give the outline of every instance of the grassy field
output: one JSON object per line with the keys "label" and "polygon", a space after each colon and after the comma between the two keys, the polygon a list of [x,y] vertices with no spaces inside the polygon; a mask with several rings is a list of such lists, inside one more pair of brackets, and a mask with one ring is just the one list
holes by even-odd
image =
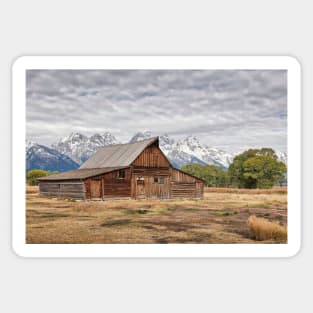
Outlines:
{"label": "grassy field", "polygon": [[148,200],[82,201],[51,199],[39,196],[37,187],[27,186],[26,199],[26,243],[220,243],[285,243],[287,238],[277,239],[255,240],[247,222],[249,217],[255,216],[266,222],[270,221],[280,225],[286,229],[287,217],[287,188],[276,188],[269,190],[246,190],[219,188],[205,188],[204,200]]}

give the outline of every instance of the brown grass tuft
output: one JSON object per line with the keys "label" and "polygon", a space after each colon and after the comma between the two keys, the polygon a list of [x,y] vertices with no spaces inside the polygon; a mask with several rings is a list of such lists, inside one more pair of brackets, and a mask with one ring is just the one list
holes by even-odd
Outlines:
{"label": "brown grass tuft", "polygon": [[251,238],[262,241],[265,240],[275,240],[286,241],[287,239],[287,230],[286,226],[282,226],[275,222],[268,221],[267,219],[257,217],[253,215],[248,218],[248,224]]}

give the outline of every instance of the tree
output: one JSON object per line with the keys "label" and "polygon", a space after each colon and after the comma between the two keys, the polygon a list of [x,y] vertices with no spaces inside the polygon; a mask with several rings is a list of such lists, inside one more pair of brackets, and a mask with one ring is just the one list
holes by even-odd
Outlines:
{"label": "tree", "polygon": [[244,177],[248,180],[251,187],[254,188],[272,188],[279,180],[283,179],[284,175],[287,171],[286,166],[283,162],[278,161],[272,157],[268,156],[255,156],[257,157],[250,158],[244,162],[243,166],[244,170]]}
{"label": "tree", "polygon": [[43,170],[39,169],[34,169],[36,170],[31,170],[27,172],[27,177],[26,175],[27,183],[32,186],[38,185],[38,182],[39,184],[38,178],[43,177],[50,175],[50,172],[48,171]]}
{"label": "tree", "polygon": [[228,171],[231,183],[233,186],[241,188],[248,188],[247,185],[247,179],[245,179],[244,174],[243,163],[248,159],[251,157],[255,157],[260,150],[254,149],[250,149],[236,156],[233,161],[230,165]]}
{"label": "tree", "polygon": [[276,184],[279,180],[284,179],[287,170],[286,166],[283,162],[279,162],[273,149],[267,148],[263,148],[261,149],[250,149],[236,156],[229,168],[229,175],[232,185],[241,188],[270,188]]}
{"label": "tree", "polygon": [[219,167],[211,165],[189,164],[184,166],[181,169],[186,172],[192,175],[200,178],[204,180],[205,181],[205,185],[209,187],[224,187],[229,185],[229,179],[227,171]]}

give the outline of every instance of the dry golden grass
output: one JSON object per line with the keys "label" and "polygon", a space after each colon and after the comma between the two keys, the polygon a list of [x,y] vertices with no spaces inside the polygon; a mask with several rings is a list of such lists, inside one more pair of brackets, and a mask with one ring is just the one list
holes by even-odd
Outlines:
{"label": "dry golden grass", "polygon": [[31,186],[27,185],[26,188],[26,193],[29,194],[37,194],[38,192],[38,186]]}
{"label": "dry golden grass", "polygon": [[218,193],[227,193],[246,194],[287,194],[287,187],[275,187],[271,189],[249,189],[229,188],[221,188],[209,187],[205,187],[205,192]]}
{"label": "dry golden grass", "polygon": [[27,187],[26,200],[26,243],[266,243],[287,242],[283,240],[270,239],[266,241],[257,241],[251,238],[247,222],[250,215],[254,215],[273,221],[279,221],[284,226],[287,222],[287,198],[286,193],[262,193],[254,194],[240,189],[240,193],[235,192],[213,192],[206,188],[203,200],[137,200],[87,201],[77,201],[44,197],[39,195],[37,187]]}
{"label": "dry golden grass", "polygon": [[287,230],[286,226],[282,226],[280,225],[276,222],[272,222],[267,220],[263,218],[259,218],[254,215],[248,218],[248,225],[251,237],[257,240],[279,240],[286,241],[287,239]]}

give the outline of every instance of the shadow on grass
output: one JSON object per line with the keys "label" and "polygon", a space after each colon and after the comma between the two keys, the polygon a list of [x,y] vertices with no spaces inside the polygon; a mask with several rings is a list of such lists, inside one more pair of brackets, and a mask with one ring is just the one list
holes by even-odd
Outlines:
{"label": "shadow on grass", "polygon": [[119,226],[128,225],[132,222],[130,220],[126,219],[118,219],[114,220],[110,220],[106,221],[99,225],[102,227],[110,227]]}

